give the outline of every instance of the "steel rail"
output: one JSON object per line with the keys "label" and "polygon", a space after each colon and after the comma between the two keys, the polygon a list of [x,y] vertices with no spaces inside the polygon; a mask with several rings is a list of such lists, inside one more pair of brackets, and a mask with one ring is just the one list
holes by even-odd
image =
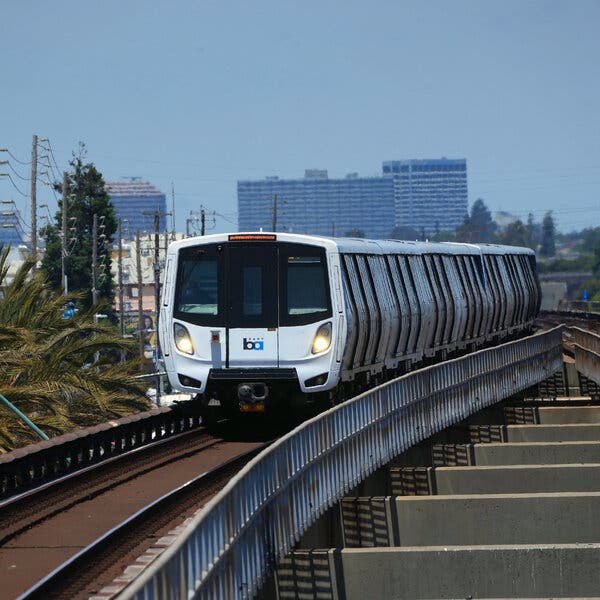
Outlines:
{"label": "steel rail", "polygon": [[158,516],[164,519],[168,513],[178,514],[178,505],[187,498],[192,496],[216,481],[218,482],[232,471],[236,471],[273,442],[269,441],[260,446],[231,459],[212,469],[205,472],[150,503],[107,532],[59,566],[36,584],[19,596],[17,600],[49,600],[53,598],[64,598],[64,587],[84,570],[88,579],[95,563],[101,562],[98,555],[112,553],[124,539],[128,539],[137,528]]}
{"label": "steel rail", "polygon": [[150,600],[198,598],[253,598],[266,577],[312,523],[347,492],[375,470],[414,444],[488,406],[552,375],[562,364],[562,326],[552,330],[419,370],[377,387],[302,424],[249,463],[190,523],[180,537],[143,575],[118,597],[123,599]]}
{"label": "steel rail", "polygon": [[95,426],[79,430],[20,448],[0,456],[0,497],[4,498],[13,496],[38,485],[105,460],[109,457],[123,454],[134,448],[143,447],[160,439],[167,439],[182,432],[196,429],[201,425],[197,406],[191,401],[171,407],[163,407],[111,421]]}
{"label": "steel rail", "polygon": [[570,333],[575,359],[577,370],[596,383],[600,385],[600,336],[596,334],[577,327],[569,327],[567,331]]}
{"label": "steel rail", "polygon": [[[168,447],[192,437],[200,437],[196,441],[203,446],[197,446],[176,457],[167,457],[153,462],[140,469],[134,469],[122,477],[110,480],[92,490],[86,489],[85,494],[86,498],[98,495],[144,473],[179,459],[183,456],[191,454],[223,441],[221,438],[215,438],[206,432],[198,429],[194,429],[149,443],[120,454],[108,457],[104,460],[67,474],[19,494],[0,501],[0,545],[4,545],[11,539],[23,531],[52,516],[77,504],[79,498],[72,491],[74,487],[86,487],[86,479],[106,470],[137,458],[141,455],[153,453],[164,447]],[[63,502],[48,502],[47,496],[55,490],[67,499]],[[23,514],[33,516],[24,519]]]}

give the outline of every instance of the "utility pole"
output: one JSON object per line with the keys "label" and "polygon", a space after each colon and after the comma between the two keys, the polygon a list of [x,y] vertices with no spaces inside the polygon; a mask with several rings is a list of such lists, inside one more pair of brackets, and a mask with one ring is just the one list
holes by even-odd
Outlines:
{"label": "utility pole", "polygon": [[67,171],[63,172],[62,197],[62,229],[61,252],[61,281],[64,295],[68,293],[68,285],[66,268],[67,250],[68,214],[67,216],[68,206],[67,192],[68,180]]}
{"label": "utility pole", "polygon": [[[139,347],[140,357],[144,358],[144,322],[143,315],[142,292],[143,285],[142,280],[141,251],[140,231],[136,231],[136,262],[137,270],[138,292],[138,318],[139,340]],[[144,372],[144,367],[142,363],[141,367],[141,371]]]}
{"label": "utility pole", "polygon": [[119,320],[121,337],[124,337],[124,299],[123,280],[122,241],[122,219],[118,219],[118,287],[119,309]]}
{"label": "utility pole", "polygon": [[92,247],[92,300],[94,307],[98,301],[97,278],[97,240],[98,236],[97,232],[98,224],[98,218],[95,212],[93,216]]}
{"label": "utility pole", "polygon": [[172,181],[171,185],[172,189],[171,188],[172,198],[172,212],[171,210],[172,216],[172,230],[174,234],[176,229],[175,220],[175,199],[174,184]]}
{"label": "utility pole", "polygon": [[34,262],[33,269],[34,274],[37,269],[37,203],[36,199],[37,185],[37,155],[38,137],[34,133],[32,143],[32,153],[31,186],[31,251]]}
{"label": "utility pole", "polygon": [[202,208],[201,211],[201,236],[204,236],[205,234],[206,217],[204,208]]}
{"label": "utility pole", "polygon": [[277,194],[274,194],[273,199],[272,223],[272,231],[276,233],[277,227]]}
{"label": "utility pole", "polygon": [[[160,302],[160,263],[159,259],[160,243],[160,216],[168,216],[172,213],[161,213],[157,210],[152,213],[142,213],[145,214],[153,214],[154,218],[154,293],[155,315],[155,332],[156,354],[155,359],[157,364],[161,357],[161,353],[160,342],[158,334],[159,324]],[[156,377],[156,397],[157,405],[160,405],[160,376]]]}

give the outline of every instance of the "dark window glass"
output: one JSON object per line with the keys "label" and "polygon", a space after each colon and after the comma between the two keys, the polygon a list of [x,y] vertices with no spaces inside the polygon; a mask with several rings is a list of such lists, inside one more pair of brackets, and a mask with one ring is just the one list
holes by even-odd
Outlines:
{"label": "dark window glass", "polygon": [[318,317],[319,313],[327,313],[329,308],[326,287],[324,265],[320,256],[288,256],[286,265],[287,271],[287,301],[286,314],[290,316],[297,315],[313,315]]}
{"label": "dark window glass", "polygon": [[181,313],[185,315],[218,315],[218,270],[216,257],[204,255],[198,255],[191,257],[184,257],[180,263],[180,271],[175,308],[176,313]]}
{"label": "dark window glass", "polygon": [[262,315],[262,268],[259,266],[245,266],[243,269],[243,315]]}

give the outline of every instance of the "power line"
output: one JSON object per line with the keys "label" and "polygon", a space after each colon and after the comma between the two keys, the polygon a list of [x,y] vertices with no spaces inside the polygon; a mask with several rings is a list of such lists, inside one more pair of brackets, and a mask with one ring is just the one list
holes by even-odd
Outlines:
{"label": "power line", "polygon": [[[56,169],[56,173],[60,174],[61,170],[56,161],[52,147],[51,142],[49,138],[43,138],[42,141],[46,141],[48,145],[47,149],[44,147],[45,150],[48,150],[53,162]],[[59,179],[58,175],[57,177],[57,181]],[[52,169],[52,167],[50,164],[50,168]]]}
{"label": "power line", "polygon": [[8,178],[15,189],[19,194],[26,198],[30,197],[29,194],[24,193],[18,186],[14,181],[11,176],[9,172],[4,174],[0,174],[0,175],[4,176]]}
{"label": "power line", "polygon": [[30,178],[24,177],[17,172],[15,168],[11,165],[10,161],[6,161],[6,163],[13,173],[20,179],[24,181],[30,182],[31,180]]}
{"label": "power line", "polygon": [[0,151],[6,151],[13,160],[22,165],[31,165],[31,161],[22,161],[20,160],[15,156],[11,153],[10,149],[6,148],[2,148]]}

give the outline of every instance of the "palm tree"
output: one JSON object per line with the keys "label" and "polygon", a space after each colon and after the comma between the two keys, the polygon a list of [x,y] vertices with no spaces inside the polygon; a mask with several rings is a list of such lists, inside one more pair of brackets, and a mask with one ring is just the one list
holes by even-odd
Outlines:
{"label": "palm tree", "polygon": [[[135,342],[124,340],[110,324],[95,322],[94,314],[106,307],[99,306],[77,313],[70,319],[63,318],[63,310],[66,302],[77,299],[77,294],[55,295],[41,272],[32,273],[33,263],[31,259],[26,260],[17,271],[12,282],[3,286],[8,270],[8,248],[0,247],[0,287],[4,290],[0,301],[0,392],[49,435],[63,433],[79,426],[87,426],[145,409],[149,406],[144,384],[132,377],[139,372],[139,362],[134,360],[119,362],[121,350],[135,354]],[[0,411],[0,453],[37,439],[31,431],[3,407]]]}

